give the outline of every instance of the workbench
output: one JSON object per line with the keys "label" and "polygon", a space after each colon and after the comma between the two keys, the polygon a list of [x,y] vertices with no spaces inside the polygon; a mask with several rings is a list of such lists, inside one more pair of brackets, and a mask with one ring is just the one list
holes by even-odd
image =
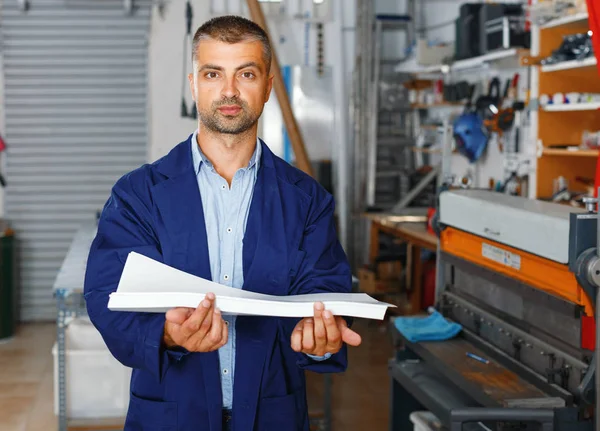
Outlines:
{"label": "workbench", "polygon": [[371,221],[370,234],[369,263],[373,263],[379,254],[379,236],[381,232],[388,234],[401,241],[407,243],[406,284],[410,289],[411,313],[418,313],[421,309],[423,268],[422,267],[421,253],[423,249],[436,252],[439,238],[427,231],[426,218],[422,216],[399,215],[378,213],[379,214],[365,214],[364,217]]}

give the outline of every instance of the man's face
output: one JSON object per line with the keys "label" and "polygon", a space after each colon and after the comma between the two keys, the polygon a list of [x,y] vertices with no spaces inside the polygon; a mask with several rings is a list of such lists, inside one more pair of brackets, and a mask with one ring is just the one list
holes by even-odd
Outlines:
{"label": "man's face", "polygon": [[232,44],[211,40],[202,40],[198,45],[194,73],[189,75],[190,86],[197,108],[200,122],[211,131],[224,134],[240,134],[252,128],[257,122],[270,95],[273,77],[269,75],[263,55],[263,47],[260,41],[243,42]]}

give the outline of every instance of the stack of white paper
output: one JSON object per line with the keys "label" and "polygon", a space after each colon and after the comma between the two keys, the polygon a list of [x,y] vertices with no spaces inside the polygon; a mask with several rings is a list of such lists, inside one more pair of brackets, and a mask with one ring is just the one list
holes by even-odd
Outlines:
{"label": "stack of white paper", "polygon": [[117,290],[110,295],[108,309],[116,311],[163,312],[176,307],[185,307],[196,308],[210,291],[216,295],[216,306],[225,314],[274,316],[285,317],[308,317],[314,315],[314,303],[320,301],[324,303],[325,308],[335,315],[358,317],[380,320],[384,318],[387,308],[396,306],[378,301],[363,293],[330,293],[287,296],[266,295],[225,286],[176,269],[132,251],[128,256]]}

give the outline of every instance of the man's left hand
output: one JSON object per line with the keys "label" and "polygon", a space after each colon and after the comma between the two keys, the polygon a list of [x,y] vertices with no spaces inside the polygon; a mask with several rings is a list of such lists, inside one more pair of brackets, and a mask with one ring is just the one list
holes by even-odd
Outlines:
{"label": "man's left hand", "polygon": [[357,346],[361,344],[361,339],[360,335],[349,328],[344,318],[339,316],[333,316],[329,310],[325,310],[322,302],[316,302],[314,308],[314,318],[303,318],[296,326],[291,337],[291,346],[294,351],[317,356],[323,356],[327,353],[334,354],[338,352],[342,347],[344,343],[353,346]]}

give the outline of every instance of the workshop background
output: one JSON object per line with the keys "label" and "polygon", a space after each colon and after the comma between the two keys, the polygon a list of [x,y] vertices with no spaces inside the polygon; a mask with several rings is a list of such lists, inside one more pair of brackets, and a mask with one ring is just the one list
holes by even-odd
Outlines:
{"label": "workshop background", "polygon": [[[276,154],[315,177],[335,197],[337,232],[353,267],[353,289],[394,305],[383,321],[356,319],[364,344],[349,351],[349,371],[334,376],[308,375],[311,430],[449,430],[454,420],[470,422],[464,429],[495,429],[495,421],[516,422],[524,429],[593,430],[595,359],[595,276],[579,274],[596,264],[590,251],[596,246],[595,199],[600,181],[600,91],[594,33],[600,20],[594,0],[522,0],[500,2],[431,0],[0,0],[0,431],[121,429],[129,400],[129,371],[113,359],[85,314],[82,292],[86,259],[98,215],[116,179],[143,163],[156,161],[193,132],[197,122],[188,87],[191,37],[198,25],[217,15],[239,14],[266,24],[278,61],[276,86],[260,120],[259,134]],[[428,315],[434,328],[406,319]]]}

